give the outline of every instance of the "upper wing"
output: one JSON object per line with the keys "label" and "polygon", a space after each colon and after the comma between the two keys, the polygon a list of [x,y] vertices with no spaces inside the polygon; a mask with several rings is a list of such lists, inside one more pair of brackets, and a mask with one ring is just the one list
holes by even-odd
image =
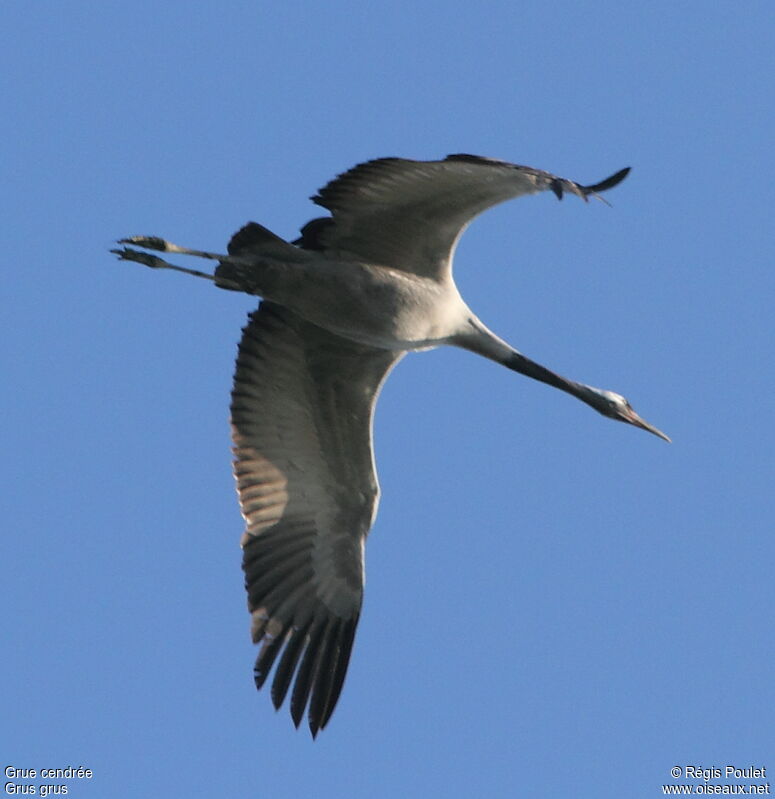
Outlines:
{"label": "upper wing", "polygon": [[505,200],[550,189],[561,199],[565,191],[584,198],[617,185],[630,170],[624,169],[595,185],[585,186],[532,168],[477,156],[457,154],[440,161],[418,161],[396,158],[383,158],[360,164],[330,182],[312,200],[333,213],[333,224],[313,220],[314,230],[305,225],[316,249],[326,249],[335,253],[429,277],[437,277],[449,270],[456,241],[469,222],[484,210]]}
{"label": "upper wing", "polygon": [[272,700],[278,709],[296,672],[290,712],[297,727],[309,700],[309,722],[313,735],[326,724],[336,704],[346,672],[362,600],[364,541],[376,512],[378,490],[371,445],[371,422],[374,404],[382,382],[402,354],[356,345],[306,322],[282,307],[264,301],[245,326],[239,349],[231,406],[236,480],[246,528],[242,543],[253,641],[263,643],[255,665],[256,684],[260,689],[282,649],[272,685]]}

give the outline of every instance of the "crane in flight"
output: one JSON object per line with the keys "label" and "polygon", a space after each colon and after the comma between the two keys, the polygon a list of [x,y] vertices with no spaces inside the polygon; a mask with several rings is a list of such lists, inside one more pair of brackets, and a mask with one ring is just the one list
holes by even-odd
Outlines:
{"label": "crane in flight", "polygon": [[[669,441],[666,435],[640,417],[622,395],[567,379],[521,354],[488,329],[464,302],[452,278],[452,260],[458,239],[471,220],[486,209],[509,199],[550,189],[560,200],[566,192],[586,200],[621,183],[629,167],[589,187],[539,170],[483,157],[460,154],[431,162],[386,157],[360,164],[332,180],[311,199],[331,213],[306,224],[292,244],[254,222],[249,223],[232,237],[225,255],[190,249],[150,235],[119,240],[118,258],[207,278],[219,287],[261,296],[259,308],[250,315],[239,345],[231,402],[234,472],[246,529],[241,541],[253,641],[261,646],[255,665],[255,683],[260,689],[274,667],[271,698],[278,710],[292,685],[290,713],[297,728],[307,708],[312,737],[328,723],[342,690],[361,608],[364,582],[364,543],[376,516],[379,493],[372,446],[372,419],[379,390],[390,371],[406,352],[447,345],[463,348],[572,395],[605,416],[638,427]],[[194,256],[219,262],[213,274],[175,265],[135,248]]]}

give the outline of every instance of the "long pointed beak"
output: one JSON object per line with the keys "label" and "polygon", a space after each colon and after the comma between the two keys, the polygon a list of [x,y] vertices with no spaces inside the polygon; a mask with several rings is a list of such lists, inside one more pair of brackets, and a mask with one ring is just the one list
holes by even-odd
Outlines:
{"label": "long pointed beak", "polygon": [[671,439],[664,433],[654,426],[642,419],[638,414],[631,410],[630,411],[625,418],[626,421],[633,425],[641,428],[653,434],[670,443],[671,443]]}

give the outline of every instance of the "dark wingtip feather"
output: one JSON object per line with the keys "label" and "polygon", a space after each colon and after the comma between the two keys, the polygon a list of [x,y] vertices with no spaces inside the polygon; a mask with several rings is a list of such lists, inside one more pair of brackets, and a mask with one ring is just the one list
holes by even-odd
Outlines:
{"label": "dark wingtip feather", "polygon": [[585,194],[598,193],[609,190],[623,181],[631,171],[631,167],[627,167],[622,169],[605,179],[593,185],[580,187]]}
{"label": "dark wingtip feather", "polygon": [[294,724],[298,727],[303,716],[316,675],[321,649],[321,640],[325,627],[323,623],[319,623],[310,630],[305,651],[298,669],[294,686],[291,697],[291,704],[290,711]]}
{"label": "dark wingtip feather", "polygon": [[266,640],[257,658],[254,668],[254,679],[256,688],[260,690],[267,678],[271,670],[278,653],[283,645],[286,641],[286,633],[283,631],[275,637],[268,640]]}
{"label": "dark wingtip feather", "polygon": [[331,619],[328,624],[324,636],[312,693],[309,706],[309,719],[310,729],[314,729],[313,736],[322,725],[322,720],[326,718],[332,701],[332,688],[335,682],[337,674],[337,666],[342,655],[341,644],[344,631],[343,621]]}
{"label": "dark wingtip feather", "polygon": [[340,633],[339,646],[339,655],[329,689],[328,703],[320,721],[320,728],[324,730],[338,702],[343,686],[352,650],[357,622],[357,618],[343,623]]}
{"label": "dark wingtip feather", "polygon": [[279,709],[285,698],[305,642],[309,624],[293,631],[287,642],[286,647],[276,669],[271,691],[271,698],[275,708]]}

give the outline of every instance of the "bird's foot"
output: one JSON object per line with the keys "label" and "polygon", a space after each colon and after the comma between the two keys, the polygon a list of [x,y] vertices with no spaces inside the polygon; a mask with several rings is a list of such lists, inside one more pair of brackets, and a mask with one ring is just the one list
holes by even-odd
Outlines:
{"label": "bird's foot", "polygon": [[121,239],[116,243],[123,244],[130,244],[147,249],[164,252],[177,251],[177,247],[171,244],[162,238],[157,236],[133,236]]}
{"label": "bird's foot", "polygon": [[[126,247],[119,249],[112,249],[111,252],[117,255],[120,260],[136,262],[155,269],[168,269],[193,276],[215,281],[214,275],[200,271],[186,268],[172,264],[156,256]],[[156,237],[134,237],[130,239],[121,239],[118,243],[134,242],[141,246],[150,247],[145,242],[168,244],[164,240]],[[226,285],[225,288],[231,288],[231,285]]]}
{"label": "bird's foot", "polygon": [[[117,255],[120,260],[133,261],[147,266],[151,268],[167,268],[170,266],[167,262],[160,258],[151,254],[142,252],[126,247],[119,249],[112,249],[111,252]],[[129,241],[124,239],[119,242]]]}

